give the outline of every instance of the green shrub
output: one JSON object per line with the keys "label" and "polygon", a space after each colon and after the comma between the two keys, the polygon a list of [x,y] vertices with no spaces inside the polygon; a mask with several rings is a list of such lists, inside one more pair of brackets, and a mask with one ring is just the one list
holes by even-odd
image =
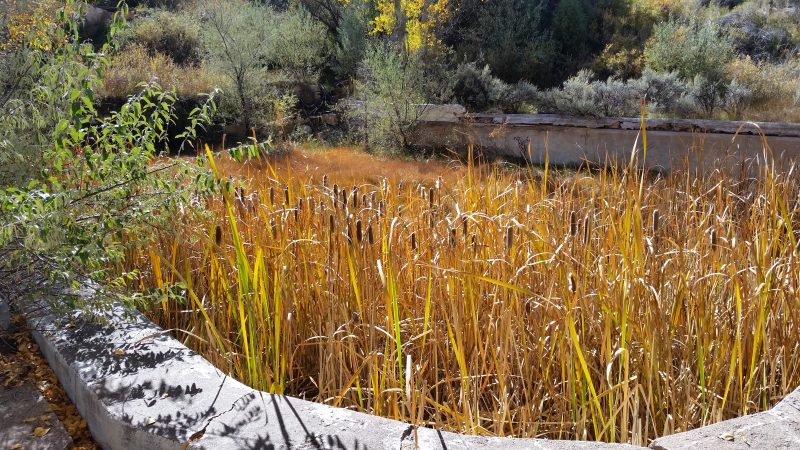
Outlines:
{"label": "green shrub", "polygon": [[297,81],[317,81],[320,71],[326,63],[329,52],[326,30],[322,24],[311,17],[307,11],[301,8],[290,8],[286,12],[278,13],[273,21],[274,35],[265,44],[269,47],[268,56],[275,65],[283,70],[293,79]]}
{"label": "green shrub", "polygon": [[453,101],[462,104],[470,111],[481,111],[496,106],[507,94],[510,86],[492,75],[488,64],[481,69],[475,62],[461,64],[456,68],[451,80]]}
{"label": "green shrub", "polygon": [[245,130],[250,130],[254,123],[265,119],[264,111],[271,95],[268,88],[269,75],[266,65],[274,44],[275,14],[271,9],[242,0],[206,0],[199,6],[203,28],[203,43],[208,52],[209,63],[213,69],[224,76],[223,93],[220,99],[220,111],[229,113],[229,117],[244,125]]}
{"label": "green shrub", "polygon": [[364,2],[352,1],[342,8],[341,19],[338,23],[335,34],[337,43],[333,51],[335,63],[333,70],[340,78],[345,79],[352,77],[355,73],[367,49],[368,41],[367,36],[370,30],[370,21],[369,12]]}
{"label": "green shrub", "polygon": [[186,14],[159,10],[153,11],[131,23],[130,27],[122,33],[123,42],[127,45],[139,45],[147,49],[150,55],[161,54],[168,55],[177,65],[192,65],[197,64],[201,61],[203,52],[201,39],[200,26],[192,17]]}
{"label": "green shrub", "polygon": [[718,85],[725,77],[725,66],[735,57],[731,41],[722,31],[714,20],[689,19],[684,21],[672,20],[659,24],[655,28],[653,37],[648,43],[644,54],[647,67],[659,72],[677,72],[681,79],[688,82],[699,76],[713,86]]}
{"label": "green shrub", "polygon": [[409,54],[386,43],[374,43],[368,48],[355,85],[357,103],[347,108],[346,115],[362,129],[364,143],[371,149],[391,151],[406,150],[411,148],[419,120],[424,111],[427,98],[425,92],[426,81],[422,63],[418,54]]}

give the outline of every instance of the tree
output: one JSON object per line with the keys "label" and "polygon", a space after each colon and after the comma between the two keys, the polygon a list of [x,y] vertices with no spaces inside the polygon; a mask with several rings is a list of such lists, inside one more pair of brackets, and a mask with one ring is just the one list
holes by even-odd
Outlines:
{"label": "tree", "polygon": [[560,0],[554,12],[551,25],[553,40],[558,52],[557,62],[562,69],[571,72],[586,59],[590,51],[591,33],[591,27],[593,19],[593,10],[590,4],[585,0]]}
{"label": "tree", "polygon": [[[86,286],[87,281],[102,289],[125,285],[135,274],[112,275],[113,268],[130,248],[153,234],[149,227],[164,226],[193,189],[187,165],[180,161],[155,161],[166,146],[168,125],[174,122],[174,95],[151,84],[132,97],[117,112],[101,115],[96,107],[95,92],[113,46],[107,42],[99,52],[78,38],[79,11],[71,0],[57,13],[50,47],[32,46],[28,40],[21,47],[34,57],[29,70],[33,77],[25,82],[29,89],[15,89],[1,106],[0,136],[16,139],[3,152],[32,143],[35,151],[22,153],[20,157],[26,166],[35,165],[30,177],[21,183],[13,179],[0,179],[0,290],[17,290],[24,279],[55,282],[58,289]],[[192,140],[196,130],[209,116],[214,106],[208,102],[190,114],[191,128],[180,136]],[[108,35],[113,39],[127,10],[122,9]],[[82,305],[92,310],[104,306],[103,302]]]}
{"label": "tree", "polygon": [[356,97],[361,103],[355,105],[346,113],[364,127],[366,143],[369,147],[390,150],[411,149],[418,121],[425,109],[426,98],[425,87],[427,83],[419,53],[408,53],[389,43],[374,43],[367,51],[356,84]]}
{"label": "tree", "polygon": [[251,130],[257,107],[255,99],[264,94],[259,89],[271,49],[270,44],[275,24],[272,11],[267,7],[260,7],[244,0],[207,0],[202,7],[202,20],[206,23],[204,35],[211,62],[222,71],[232,84],[245,130]]}

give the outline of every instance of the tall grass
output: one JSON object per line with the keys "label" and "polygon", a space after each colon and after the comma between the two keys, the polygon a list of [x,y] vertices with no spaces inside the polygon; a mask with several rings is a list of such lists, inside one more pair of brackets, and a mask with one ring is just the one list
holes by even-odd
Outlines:
{"label": "tall grass", "polygon": [[[165,233],[154,246],[129,255],[129,264],[142,270],[141,289],[154,289],[182,281],[188,301],[166,300],[149,313],[163,327],[187,331],[178,336],[225,370],[254,387],[413,422],[475,434],[597,440],[643,444],[655,437],[767,408],[800,383],[800,275],[797,228],[800,223],[800,186],[793,171],[778,173],[766,168],[753,178],[716,172],[701,177],[682,172],[659,178],[610,167],[591,174],[507,169],[470,163],[438,179],[425,175],[423,184],[402,176],[399,165],[386,180],[365,173],[360,183],[346,184],[309,163],[289,169],[280,160],[242,167],[218,160],[217,177],[250,172],[239,189],[202,200],[198,208],[209,212],[176,218],[175,233]],[[364,155],[362,168],[382,165]],[[310,155],[298,153],[293,159],[301,162]]]}

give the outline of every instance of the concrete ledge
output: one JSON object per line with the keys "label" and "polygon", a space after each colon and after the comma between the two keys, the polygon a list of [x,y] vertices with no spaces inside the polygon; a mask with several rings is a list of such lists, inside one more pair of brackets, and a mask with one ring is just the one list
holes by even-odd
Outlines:
{"label": "concrete ledge", "polygon": [[[116,308],[107,315],[105,325],[82,322],[78,316],[59,316],[53,313],[27,313],[29,325],[43,353],[71,398],[88,423],[95,440],[107,449],[267,449],[280,448],[305,449],[415,449],[414,428],[405,423],[298,399],[254,390],[230,378],[138,313]],[[586,442],[477,437],[419,427],[417,433],[419,449],[538,449],[543,450],[636,449],[632,446]]]}
{"label": "concrete ledge", "polygon": [[706,449],[740,450],[766,449],[800,449],[800,388],[798,388],[772,409],[767,411],[737,418],[693,430],[656,439],[651,445],[654,450]]}
{"label": "concrete ledge", "polygon": [[[638,448],[630,445],[536,439],[518,439],[470,436],[424,428],[415,429],[406,423],[289,397],[254,390],[230,378],[138,313],[116,308],[107,314],[105,325],[83,322],[78,315],[63,316],[38,307],[30,309],[27,318],[35,339],[72,400],[87,421],[95,440],[107,449],[320,449],[415,449],[505,449],[574,450],[603,449],[632,450]],[[652,447],[667,450],[701,446],[707,448],[746,448],[738,446],[721,447],[730,443],[718,437],[728,430],[734,434],[733,444],[748,441],[755,448],[800,448],[800,388],[772,410],[657,440]]]}

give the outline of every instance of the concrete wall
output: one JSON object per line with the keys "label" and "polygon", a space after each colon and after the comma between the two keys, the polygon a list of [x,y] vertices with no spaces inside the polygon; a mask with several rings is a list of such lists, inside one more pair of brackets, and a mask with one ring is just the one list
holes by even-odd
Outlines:
{"label": "concrete wall", "polygon": [[[415,426],[398,421],[252,389],[230,378],[138,313],[117,307],[107,314],[103,325],[85,321],[77,314],[56,314],[43,304],[31,302],[27,305],[26,318],[40,349],[81,414],[87,421],[94,438],[105,449],[143,450],[230,449],[379,449],[384,450],[439,449],[635,450],[631,445],[537,439],[519,439],[471,436]],[[799,388],[771,410],[659,439],[651,443],[651,448],[662,450],[691,449],[800,449],[800,392]]]}
{"label": "concrete wall", "polygon": [[[578,165],[586,161],[598,164],[606,162],[628,163],[635,148],[637,157],[641,163],[643,152],[643,138],[640,132],[638,119],[598,119],[570,118],[548,115],[455,115],[455,118],[443,117],[434,108],[420,127],[417,144],[428,147],[452,147],[464,149],[470,143],[489,156],[500,156],[525,159],[535,164],[543,164],[547,153],[551,164]],[[754,124],[730,122],[673,120],[653,119],[646,126],[647,156],[643,166],[651,169],[666,171],[678,168],[708,170],[714,167],[724,167],[730,170],[738,170],[744,165],[764,160],[765,152],[780,165],[800,160],[800,126],[788,124]],[[762,131],[773,134],[761,136]]]}

